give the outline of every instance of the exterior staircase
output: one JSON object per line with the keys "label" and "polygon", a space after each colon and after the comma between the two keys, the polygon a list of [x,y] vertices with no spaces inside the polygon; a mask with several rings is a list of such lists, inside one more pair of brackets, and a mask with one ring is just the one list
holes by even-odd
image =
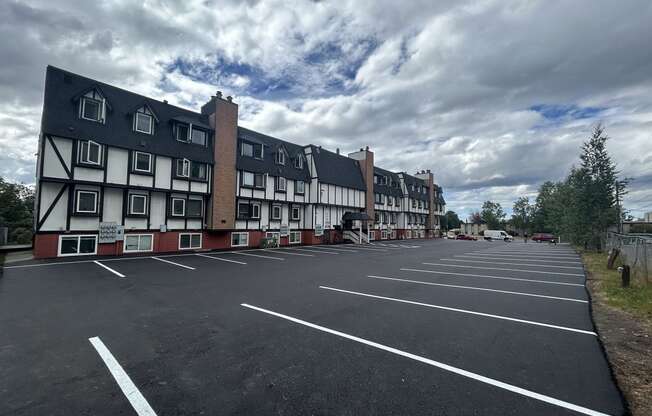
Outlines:
{"label": "exterior staircase", "polygon": [[343,233],[343,238],[345,241],[349,241],[355,244],[369,244],[369,239],[366,233],[354,230],[345,230]]}

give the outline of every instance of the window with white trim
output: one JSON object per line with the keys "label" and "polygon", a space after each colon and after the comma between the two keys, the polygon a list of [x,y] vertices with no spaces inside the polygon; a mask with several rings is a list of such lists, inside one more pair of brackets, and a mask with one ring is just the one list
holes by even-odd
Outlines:
{"label": "window with white trim", "polygon": [[280,241],[280,232],[271,232],[267,231],[265,235],[267,239],[273,239],[277,242]]}
{"label": "window with white trim", "polygon": [[179,249],[181,250],[194,249],[198,249],[202,247],[202,233],[179,233]]}
{"label": "window with white trim", "polygon": [[237,218],[242,219],[246,219],[250,218],[251,213],[250,208],[251,207],[249,203],[250,202],[238,202],[237,211]]}
{"label": "window with white trim", "polygon": [[287,182],[286,178],[282,177],[276,177],[276,190],[278,191],[282,191],[282,192],[286,191],[287,187]]}
{"label": "window with white trim", "polygon": [[280,205],[272,205],[272,209],[271,218],[274,220],[280,220],[282,215],[282,210]]}
{"label": "window with white trim", "polygon": [[58,256],[92,255],[97,253],[97,235],[61,235],[59,239],[59,247]]}
{"label": "window with white trim", "polygon": [[188,124],[176,123],[175,126],[175,136],[176,140],[184,142],[188,142],[189,141],[190,133],[190,127]]}
{"label": "window with white trim", "polygon": [[152,173],[152,154],[136,151],[135,150],[133,160],[133,169],[135,172]]}
{"label": "window with white trim", "polygon": [[244,247],[248,246],[248,241],[249,233],[247,232],[235,232],[231,234],[231,246],[234,247]]}
{"label": "window with white trim", "polygon": [[250,211],[250,215],[252,219],[260,219],[260,214],[261,204],[257,202],[252,202],[251,205]]}
{"label": "window with white trim", "polygon": [[102,95],[96,90],[91,90],[84,95],[80,100],[79,116],[83,119],[97,122],[104,123],[106,110],[106,101]]}
{"label": "window with white trim", "polygon": [[154,119],[153,115],[149,109],[145,106],[137,110],[134,114],[134,131],[147,134],[153,134],[154,123]]}
{"label": "window with white trim", "polygon": [[190,176],[190,161],[187,159],[177,159],[176,162],[176,167],[175,172],[177,177],[186,177],[186,178]]}
{"label": "window with white trim", "polygon": [[299,206],[292,206],[291,213],[291,219],[297,221],[295,220],[300,220],[301,214],[300,216],[301,210]]}
{"label": "window with white trim", "polygon": [[83,214],[97,214],[98,210],[98,191],[81,190],[77,190],[76,195],[75,212]]}
{"label": "window with white trim", "polygon": [[295,168],[299,169],[303,169],[303,159],[302,155],[298,154],[295,159]]}
{"label": "window with white trim", "polygon": [[79,153],[78,161],[82,163],[94,165],[101,165],[102,155],[102,146],[99,144],[91,140],[86,141],[80,141],[78,149]]}
{"label": "window with white trim", "polygon": [[206,145],[206,141],[207,133],[203,130],[198,129],[194,127],[192,128],[191,137],[191,143],[197,144],[205,146]]}
{"label": "window with white trim", "polygon": [[153,234],[126,234],[124,237],[124,253],[137,252],[151,252],[153,249]]}
{"label": "window with white trim", "polygon": [[305,182],[300,180],[296,180],[298,181],[295,181],[295,193],[300,194],[304,194],[305,192]]}
{"label": "window with white trim", "polygon": [[171,215],[177,217],[181,217],[185,216],[185,206],[186,200],[182,198],[172,198],[171,201]]}
{"label": "window with white trim", "polygon": [[278,164],[283,165],[285,165],[286,156],[284,151],[283,149],[279,149],[276,154],[276,158],[275,162]]}
{"label": "window with white trim", "polygon": [[241,144],[241,156],[251,157],[259,159],[263,159],[263,144],[256,144],[248,142],[242,141]]}
{"label": "window with white trim", "polygon": [[289,234],[289,244],[300,244],[301,242],[301,231],[290,231]]}
{"label": "window with white trim", "polygon": [[129,215],[147,215],[147,195],[139,194],[130,194],[129,197],[129,212],[128,210]]}
{"label": "window with white trim", "polygon": [[250,172],[243,171],[242,174],[242,186],[249,187],[253,187],[254,185],[254,173]]}

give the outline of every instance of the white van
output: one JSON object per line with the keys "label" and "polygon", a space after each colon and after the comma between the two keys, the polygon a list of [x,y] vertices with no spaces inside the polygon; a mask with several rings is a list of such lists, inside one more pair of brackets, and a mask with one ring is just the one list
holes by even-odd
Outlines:
{"label": "white van", "polygon": [[512,241],[513,237],[505,232],[506,231],[498,230],[485,230],[484,233],[484,239],[489,241],[496,240],[503,240],[507,242]]}

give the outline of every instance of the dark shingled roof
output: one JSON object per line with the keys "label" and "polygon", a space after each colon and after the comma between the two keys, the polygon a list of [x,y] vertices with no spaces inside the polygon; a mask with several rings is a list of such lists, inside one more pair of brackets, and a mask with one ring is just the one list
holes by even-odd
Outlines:
{"label": "dark shingled roof", "polygon": [[[104,144],[179,158],[185,158],[195,161],[213,164],[213,134],[207,134],[208,147],[177,141],[173,134],[172,119],[179,118],[200,126],[208,127],[209,123],[207,116],[168,104],[54,67],[48,65],[46,74],[45,91],[41,130],[45,134],[76,139],[88,139]],[[78,100],[83,94],[95,88],[105,97],[107,104],[106,120],[104,124],[86,120],[80,118]],[[133,131],[133,111],[145,104],[152,110],[159,122],[155,124],[153,136]]]}
{"label": "dark shingled roof", "polygon": [[[258,173],[266,173],[272,176],[281,176],[293,180],[301,180],[305,182],[310,182],[310,175],[303,147],[286,141],[262,134],[242,127],[238,127],[238,153],[236,164],[237,169]],[[241,155],[240,146],[243,140],[254,143],[263,145],[263,160]],[[275,163],[275,154],[281,147],[285,149],[287,156],[285,165],[279,165]],[[297,155],[301,155],[304,158],[303,169],[299,169],[295,168],[294,161]]]}
{"label": "dark shingled roof", "polygon": [[385,176],[391,179],[396,185],[395,187],[390,186],[389,182],[385,185],[374,183],[374,193],[389,195],[396,197],[403,198],[403,193],[400,187],[400,179],[398,174],[378,167],[374,167],[374,174],[379,175]]}
{"label": "dark shingled roof", "polygon": [[342,155],[326,150],[314,145],[310,145],[318,176],[321,183],[329,184],[352,188],[366,191],[366,187],[358,161]]}
{"label": "dark shingled roof", "polygon": [[417,191],[418,190],[412,191],[410,188],[410,184],[414,184],[416,186],[425,186],[427,182],[422,179],[413,176],[403,172],[403,177],[406,184],[409,197],[413,199],[425,200],[426,202],[428,199],[428,194]]}

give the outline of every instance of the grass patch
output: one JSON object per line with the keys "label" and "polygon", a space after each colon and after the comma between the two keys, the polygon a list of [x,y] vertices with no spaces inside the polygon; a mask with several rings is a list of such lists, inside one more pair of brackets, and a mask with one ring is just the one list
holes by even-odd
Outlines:
{"label": "grass patch", "polygon": [[629,288],[622,288],[620,274],[616,269],[612,270],[607,269],[607,254],[594,252],[580,252],[586,268],[590,273],[592,278],[596,281],[596,288],[603,297],[608,305],[615,307],[628,312],[652,324],[652,285],[640,285],[633,281]]}

